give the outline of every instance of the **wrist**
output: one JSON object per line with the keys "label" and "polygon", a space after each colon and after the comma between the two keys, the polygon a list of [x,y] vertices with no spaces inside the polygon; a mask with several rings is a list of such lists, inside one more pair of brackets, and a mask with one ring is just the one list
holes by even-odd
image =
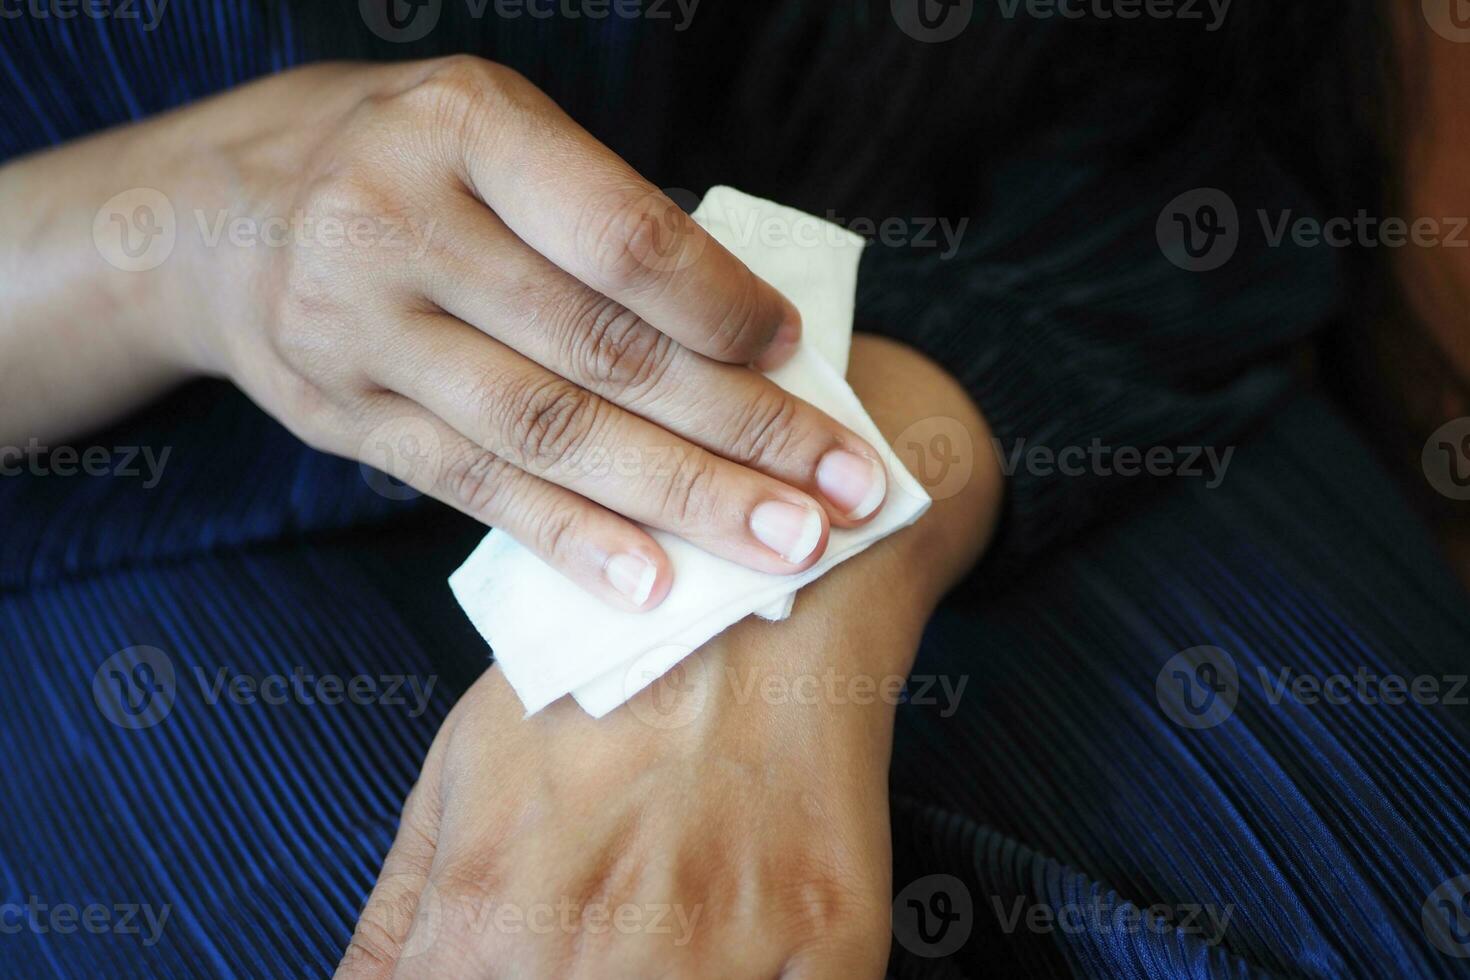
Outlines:
{"label": "wrist", "polygon": [[892,567],[889,582],[927,617],[943,596],[963,578],[980,558],[991,539],[1000,518],[1004,481],[987,421],[962,386],[941,367],[902,343],[859,333],[854,338],[848,379],[905,467],[931,497],[932,505],[916,523],[875,546]]}
{"label": "wrist", "polygon": [[134,374],[161,381],[179,380],[187,372],[177,350],[178,319],[167,301],[174,275],[170,268],[178,232],[170,190],[164,175],[146,165],[147,160],[170,160],[170,152],[158,142],[159,121],[150,121],[16,160],[0,169],[0,197],[17,204],[0,215],[0,247],[4,252],[6,305],[17,324],[35,323],[77,351],[104,351],[114,360],[126,362]]}

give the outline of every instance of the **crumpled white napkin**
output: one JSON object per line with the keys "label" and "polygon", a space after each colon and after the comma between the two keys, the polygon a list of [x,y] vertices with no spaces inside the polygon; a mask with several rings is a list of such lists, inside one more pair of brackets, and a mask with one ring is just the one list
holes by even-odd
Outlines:
{"label": "crumpled white napkin", "polygon": [[929,507],[930,498],[889,447],[844,379],[850,343],[856,275],[864,239],[828,222],[726,187],[715,187],[707,195],[693,216],[715,239],[796,304],[803,317],[803,342],[795,358],[767,376],[783,388],[828,413],[864,438],[881,453],[889,475],[888,495],[879,513],[860,529],[832,529],[825,555],[807,572],[785,576],[756,572],[705,552],[670,533],[649,529],[670,560],[676,578],[669,594],[655,610],[639,613],[616,610],[579,588],[499,529],[493,530],[448,580],[454,595],[492,651],[530,715],[570,692],[589,714],[599,718],[643,689],[712,637],[754,612],[772,620],[788,616],[797,590],[882,538],[912,523]]}

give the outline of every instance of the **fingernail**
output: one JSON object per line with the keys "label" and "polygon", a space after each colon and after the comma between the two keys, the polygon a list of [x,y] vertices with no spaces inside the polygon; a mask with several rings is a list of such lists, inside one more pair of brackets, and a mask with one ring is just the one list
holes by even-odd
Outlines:
{"label": "fingernail", "polygon": [[877,461],[845,450],[835,449],[822,456],[816,471],[817,484],[823,494],[850,520],[862,520],[876,511],[883,501],[886,493],[886,474],[882,465]]}
{"label": "fingernail", "polygon": [[786,312],[768,348],[756,361],[754,366],[761,371],[774,370],[789,361],[799,347],[802,331],[800,315],[795,306],[788,301],[786,305]]}
{"label": "fingernail", "polygon": [[613,588],[640,608],[646,603],[653,589],[657,576],[657,569],[654,564],[637,555],[624,553],[614,555],[606,561],[604,571],[606,577]]}
{"label": "fingernail", "polygon": [[821,515],[813,509],[782,501],[767,501],[756,506],[751,513],[750,526],[755,537],[791,564],[801,564],[810,556],[820,540],[822,529]]}

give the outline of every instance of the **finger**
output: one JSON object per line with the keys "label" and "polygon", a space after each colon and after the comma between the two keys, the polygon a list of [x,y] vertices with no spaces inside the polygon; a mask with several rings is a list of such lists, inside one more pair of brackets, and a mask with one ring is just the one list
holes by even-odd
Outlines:
{"label": "finger", "polygon": [[495,68],[486,81],[486,93],[465,112],[486,116],[460,127],[466,134],[461,170],[466,183],[526,243],[596,291],[619,302],[686,347],[719,361],[773,368],[791,357],[800,338],[800,316],[793,304],[720,245],[666,195],[568,117],[551,99],[512,71]]}
{"label": "finger", "polygon": [[421,288],[435,304],[560,375],[728,460],[751,467],[821,500],[834,524],[853,526],[873,517],[886,494],[886,472],[877,452],[856,434],[754,371],[710,360],[675,343],[628,309],[589,288],[519,242],[495,215],[478,207],[453,207],[442,207],[449,245],[435,256],[435,267],[421,271]]}
{"label": "finger", "polygon": [[[609,604],[635,611],[647,611],[662,602],[672,585],[673,571],[663,550],[643,529],[576,494],[527,473],[472,442],[425,408],[397,394],[378,395],[375,427],[358,452],[358,457],[423,492],[486,524],[500,528],[568,578]],[[399,449],[411,438],[414,450]]]}
{"label": "finger", "polygon": [[441,740],[436,739],[431,747],[420,776],[405,802],[399,828],[335,975],[343,980],[388,980],[407,952],[411,956],[417,952],[409,938],[422,912],[419,905],[433,863],[443,809],[438,790],[442,758]]}
{"label": "finger", "polygon": [[639,522],[673,532],[704,549],[760,571],[783,575],[809,567],[825,549],[829,526],[823,509],[810,497],[778,481],[714,455],[556,375],[451,316],[435,315],[421,320],[410,347],[378,357],[369,370],[379,384],[418,403],[496,457]]}

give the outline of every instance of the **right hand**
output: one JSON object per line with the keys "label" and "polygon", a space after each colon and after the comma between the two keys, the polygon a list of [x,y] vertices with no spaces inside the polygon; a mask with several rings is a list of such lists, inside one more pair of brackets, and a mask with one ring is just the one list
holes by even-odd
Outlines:
{"label": "right hand", "polygon": [[[513,71],[472,57],[402,65],[322,65],[278,75],[144,125],[118,150],[105,201],[124,179],[165,190],[178,215],[175,254],[154,274],[153,301],[173,304],[171,350],[192,369],[228,376],[308,444],[382,467],[415,488],[511,534],[591,592],[626,608],[650,609],[665,596],[673,578],[667,557],[639,524],[665,529],[745,566],[780,575],[809,567],[824,550],[830,525],[853,526],[876,513],[887,482],[879,456],[862,439],[745,366],[771,366],[791,356],[801,332],[796,308],[696,226],[679,208]],[[411,459],[382,449],[406,434],[431,451]],[[236,237],[220,217],[271,232],[271,244]],[[341,221],[333,243],[322,220]]]}

